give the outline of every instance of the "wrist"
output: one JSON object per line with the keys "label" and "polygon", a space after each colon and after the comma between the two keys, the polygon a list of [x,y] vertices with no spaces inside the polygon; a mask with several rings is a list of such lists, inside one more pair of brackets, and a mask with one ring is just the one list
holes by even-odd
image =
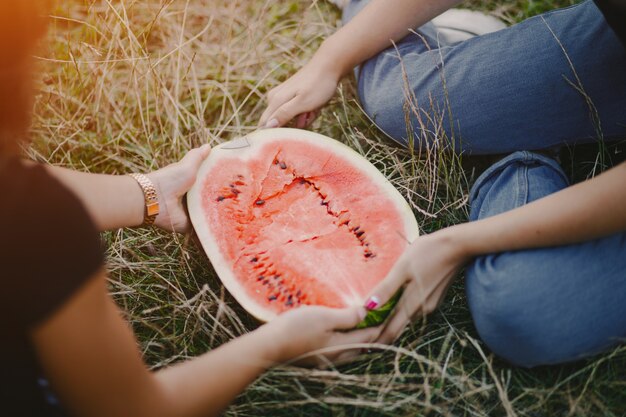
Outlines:
{"label": "wrist", "polygon": [[269,368],[285,361],[286,359],[286,350],[281,333],[276,324],[278,320],[273,321],[265,324],[249,334],[251,338],[254,338],[252,345],[254,346],[255,353],[258,354],[263,363],[267,363]]}
{"label": "wrist", "polygon": [[123,182],[124,184],[123,188],[118,186],[118,191],[121,197],[123,197],[128,202],[123,205],[127,208],[125,210],[127,217],[122,227],[135,227],[139,226],[143,223],[145,208],[145,200],[143,191],[135,179],[127,175],[117,176],[119,182]]}
{"label": "wrist", "polygon": [[322,68],[323,72],[331,75],[336,78],[337,82],[351,71],[356,64],[352,64],[347,55],[344,48],[335,41],[332,36],[323,41],[323,42],[313,57],[311,61],[315,65]]}
{"label": "wrist", "polygon": [[153,225],[155,220],[159,213],[160,209],[160,204],[159,193],[153,179],[144,174],[134,173],[128,174],[136,183],[142,192],[143,200],[142,220],[140,225],[148,226]]}
{"label": "wrist", "polygon": [[470,223],[464,223],[442,229],[427,236],[434,240],[437,247],[444,247],[452,258],[460,264],[464,264],[479,254],[475,245],[476,239],[476,235]]}

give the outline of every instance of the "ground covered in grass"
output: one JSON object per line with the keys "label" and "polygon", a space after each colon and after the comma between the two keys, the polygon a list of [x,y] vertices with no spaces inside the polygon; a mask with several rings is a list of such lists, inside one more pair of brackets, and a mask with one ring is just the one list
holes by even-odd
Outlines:
{"label": "ground covered in grass", "polygon": [[[68,0],[54,12],[48,48],[41,53],[32,158],[89,172],[123,173],[152,170],[180,159],[188,149],[209,141],[213,145],[253,130],[264,107],[264,93],[283,80],[310,57],[318,44],[338,26],[339,12],[325,1],[143,0]],[[273,369],[248,388],[226,412],[234,416],[396,416],[421,415],[626,416],[626,347],[571,365],[528,370],[514,368],[493,357],[477,337],[465,302],[462,275],[454,284],[439,312],[407,329],[396,345],[377,349],[349,365],[323,370],[308,370],[286,365]],[[222,288],[206,258],[191,238],[152,230],[124,230],[106,234],[111,292],[128,313],[148,363],[156,368],[203,353],[258,326]],[[394,145],[372,126],[355,102],[353,81],[348,79],[312,129],[347,143],[372,161],[411,203],[424,233],[466,220],[468,190],[477,172],[475,163],[434,148],[420,158]],[[488,11],[511,24],[534,14],[574,3],[570,0],[471,1],[469,7]]]}

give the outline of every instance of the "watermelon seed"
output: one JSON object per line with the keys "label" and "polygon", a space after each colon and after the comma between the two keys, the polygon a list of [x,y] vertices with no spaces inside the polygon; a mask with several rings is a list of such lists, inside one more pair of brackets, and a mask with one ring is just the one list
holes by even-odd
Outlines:
{"label": "watermelon seed", "polygon": [[305,184],[306,182],[302,177],[299,182],[301,185]]}
{"label": "watermelon seed", "polygon": [[233,188],[232,190],[233,194],[237,195],[240,194],[240,191],[236,189]]}
{"label": "watermelon seed", "polygon": [[364,233],[364,231],[360,230],[362,231],[358,231],[356,234],[357,237],[361,237]]}
{"label": "watermelon seed", "polygon": [[256,201],[255,204],[259,206],[264,204],[265,202],[264,200],[260,199]]}
{"label": "watermelon seed", "polygon": [[218,196],[217,199],[218,202],[220,202],[224,200],[226,198],[223,196]]}
{"label": "watermelon seed", "polygon": [[360,226],[358,226],[354,228],[353,231],[356,232],[360,229]]}
{"label": "watermelon seed", "polygon": [[250,262],[257,262],[258,260],[258,258],[257,257],[253,257]]}
{"label": "watermelon seed", "polygon": [[274,161],[275,166],[276,165],[280,162],[276,159]]}
{"label": "watermelon seed", "polygon": [[273,301],[277,299],[278,298],[274,295],[273,295],[269,297],[268,298],[269,301]]}
{"label": "watermelon seed", "polygon": [[265,276],[261,275],[257,278],[257,281],[260,281],[264,279],[264,277]]}
{"label": "watermelon seed", "polygon": [[321,204],[322,206],[326,206],[330,203],[326,201],[322,201]]}
{"label": "watermelon seed", "polygon": [[284,170],[285,169],[287,168],[287,164],[286,166],[285,162],[280,162],[280,168]]}

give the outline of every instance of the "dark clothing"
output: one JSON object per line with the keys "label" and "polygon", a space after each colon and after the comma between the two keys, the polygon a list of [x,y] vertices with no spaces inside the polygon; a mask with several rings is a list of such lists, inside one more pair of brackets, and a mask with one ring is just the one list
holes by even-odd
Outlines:
{"label": "dark clothing", "polygon": [[611,27],[620,39],[623,45],[626,47],[626,0],[594,0],[599,9],[600,9]]}
{"label": "dark clothing", "polygon": [[17,158],[0,164],[0,228],[2,235],[0,242],[0,283],[2,290],[2,301],[0,305],[0,328],[3,340],[0,346],[0,357],[4,358],[0,383],[0,394],[1,414],[9,416],[59,416],[60,409],[53,404],[57,400],[51,393],[43,376],[30,336],[31,330],[54,314],[103,264],[103,253],[96,228],[81,202],[66,188],[46,172],[45,168],[39,165],[27,166]]}

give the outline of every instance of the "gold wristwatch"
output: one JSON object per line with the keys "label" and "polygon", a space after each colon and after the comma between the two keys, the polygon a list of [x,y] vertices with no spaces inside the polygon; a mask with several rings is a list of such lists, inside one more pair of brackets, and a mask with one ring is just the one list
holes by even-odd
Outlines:
{"label": "gold wristwatch", "polygon": [[145,175],[138,173],[127,174],[135,179],[143,191],[145,202],[144,220],[142,225],[149,226],[154,223],[155,219],[159,213],[159,203],[156,188],[150,179]]}

